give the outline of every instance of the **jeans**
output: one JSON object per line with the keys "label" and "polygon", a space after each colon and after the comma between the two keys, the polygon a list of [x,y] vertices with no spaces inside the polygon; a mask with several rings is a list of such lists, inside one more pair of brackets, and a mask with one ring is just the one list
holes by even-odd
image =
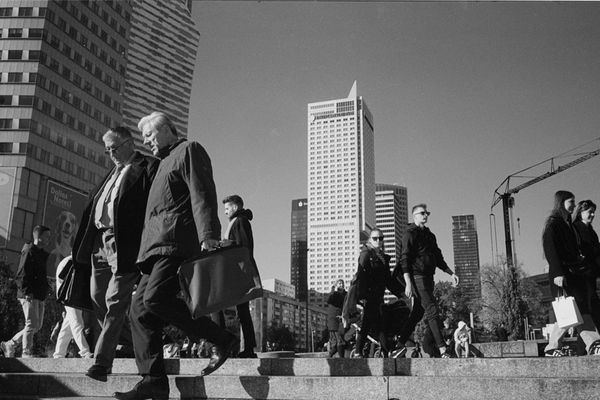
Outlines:
{"label": "jeans", "polygon": [[44,316],[45,305],[44,301],[35,299],[30,300],[22,299],[18,299],[21,303],[25,319],[25,325],[23,329],[12,337],[12,341],[17,344],[22,342],[23,355],[31,355],[33,344],[33,335],[41,329]]}

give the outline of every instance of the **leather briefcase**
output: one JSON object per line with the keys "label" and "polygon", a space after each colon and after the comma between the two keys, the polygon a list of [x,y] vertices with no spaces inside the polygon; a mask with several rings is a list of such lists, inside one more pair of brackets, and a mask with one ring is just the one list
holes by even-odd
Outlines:
{"label": "leather briefcase", "polygon": [[193,319],[237,305],[262,296],[263,292],[259,274],[256,265],[247,248],[236,245],[223,247],[203,253],[199,256],[185,261],[179,268],[178,272],[180,285],[183,295]]}
{"label": "leather briefcase", "polygon": [[57,292],[57,301],[66,306],[83,310],[93,311],[93,306],[90,291],[90,285],[91,271],[89,271],[84,267],[76,267],[71,260],[68,265],[66,265],[61,276],[65,277]]}

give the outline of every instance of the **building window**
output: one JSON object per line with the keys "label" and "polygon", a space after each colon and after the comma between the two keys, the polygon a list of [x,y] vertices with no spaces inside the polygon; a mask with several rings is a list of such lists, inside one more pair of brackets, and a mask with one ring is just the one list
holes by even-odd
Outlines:
{"label": "building window", "polygon": [[28,59],[31,60],[40,60],[41,52],[42,51],[36,50],[29,50],[29,54]]}
{"label": "building window", "polygon": [[11,236],[26,239],[30,239],[32,234],[34,214],[18,208],[14,208],[13,217],[14,215]]}
{"label": "building window", "polygon": [[21,38],[23,34],[23,30],[20,28],[9,28],[8,33],[8,37],[11,38]]}
{"label": "building window", "polygon": [[32,16],[33,14],[33,8],[31,7],[20,7],[18,12],[18,16]]}
{"label": "building window", "polygon": [[0,119],[0,129],[12,129],[12,119]]}
{"label": "building window", "polygon": [[19,106],[33,106],[34,96],[26,95],[23,95],[19,96]]}
{"label": "building window", "polygon": [[21,130],[29,130],[31,126],[31,120],[29,119],[19,119],[19,123],[18,128]]}
{"label": "building window", "polygon": [[22,58],[23,51],[21,50],[9,50],[8,53],[8,60],[21,60]]}
{"label": "building window", "polygon": [[12,104],[12,95],[0,95],[0,106],[11,106]]}
{"label": "building window", "polygon": [[0,8],[0,17],[8,17],[12,16],[12,7],[4,7]]}
{"label": "building window", "polygon": [[44,30],[40,28],[30,28],[29,30],[28,37],[31,38],[42,38],[44,35]]}
{"label": "building window", "polygon": [[0,143],[0,153],[12,153],[13,144],[11,143]]}

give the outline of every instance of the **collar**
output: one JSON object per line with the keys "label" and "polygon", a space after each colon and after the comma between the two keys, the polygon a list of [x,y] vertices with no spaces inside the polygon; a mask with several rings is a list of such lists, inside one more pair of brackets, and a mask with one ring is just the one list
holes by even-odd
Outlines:
{"label": "collar", "polygon": [[168,156],[174,148],[175,148],[180,144],[186,140],[185,138],[181,138],[169,146],[164,148],[160,149],[157,155],[158,158],[162,160]]}

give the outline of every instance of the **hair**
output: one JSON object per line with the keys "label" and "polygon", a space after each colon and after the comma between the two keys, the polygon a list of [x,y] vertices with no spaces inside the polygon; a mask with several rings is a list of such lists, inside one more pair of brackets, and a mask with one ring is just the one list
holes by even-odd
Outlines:
{"label": "hair", "polygon": [[176,137],[178,136],[177,130],[175,126],[170,119],[165,113],[155,111],[148,115],[140,119],[138,123],[138,128],[141,132],[146,125],[151,125],[155,129],[159,129],[166,125],[170,130],[172,134]]}
{"label": "hair", "polygon": [[418,208],[422,208],[426,210],[427,209],[427,205],[424,203],[419,203],[421,204],[417,204],[412,207],[411,213],[415,213],[413,212]]}
{"label": "hair", "polygon": [[343,279],[338,279],[337,281],[336,279],[336,284],[340,282],[343,284],[345,283]]}
{"label": "hair", "polygon": [[378,232],[382,234],[383,234],[383,232],[380,228],[376,227],[375,227],[371,229],[369,236],[370,237],[373,232]]}
{"label": "hair", "polygon": [[583,211],[592,210],[593,213],[596,209],[597,207],[596,205],[593,201],[589,200],[584,200],[579,202],[578,203],[574,212],[574,221],[577,220],[581,220],[581,214]]}
{"label": "hair", "polygon": [[33,229],[33,235],[34,237],[38,237],[42,234],[47,231],[50,231],[50,228],[46,226],[42,225],[36,225]]}
{"label": "hair", "polygon": [[244,206],[243,200],[239,195],[235,194],[234,195],[230,195],[224,198],[222,201],[223,204],[230,203],[232,203],[236,205],[240,208],[243,208]]}
{"label": "hair", "polygon": [[122,126],[117,126],[110,129],[104,134],[102,138],[104,139],[109,136],[115,136],[120,139],[124,141],[130,139],[134,138],[133,137],[130,130],[126,127]]}
{"label": "hair", "polygon": [[569,199],[573,198],[574,199],[575,197],[573,193],[569,191],[561,190],[560,190],[555,193],[554,198],[554,207],[552,213],[554,214],[558,213],[563,214],[567,213],[567,212],[564,207],[564,202]]}

